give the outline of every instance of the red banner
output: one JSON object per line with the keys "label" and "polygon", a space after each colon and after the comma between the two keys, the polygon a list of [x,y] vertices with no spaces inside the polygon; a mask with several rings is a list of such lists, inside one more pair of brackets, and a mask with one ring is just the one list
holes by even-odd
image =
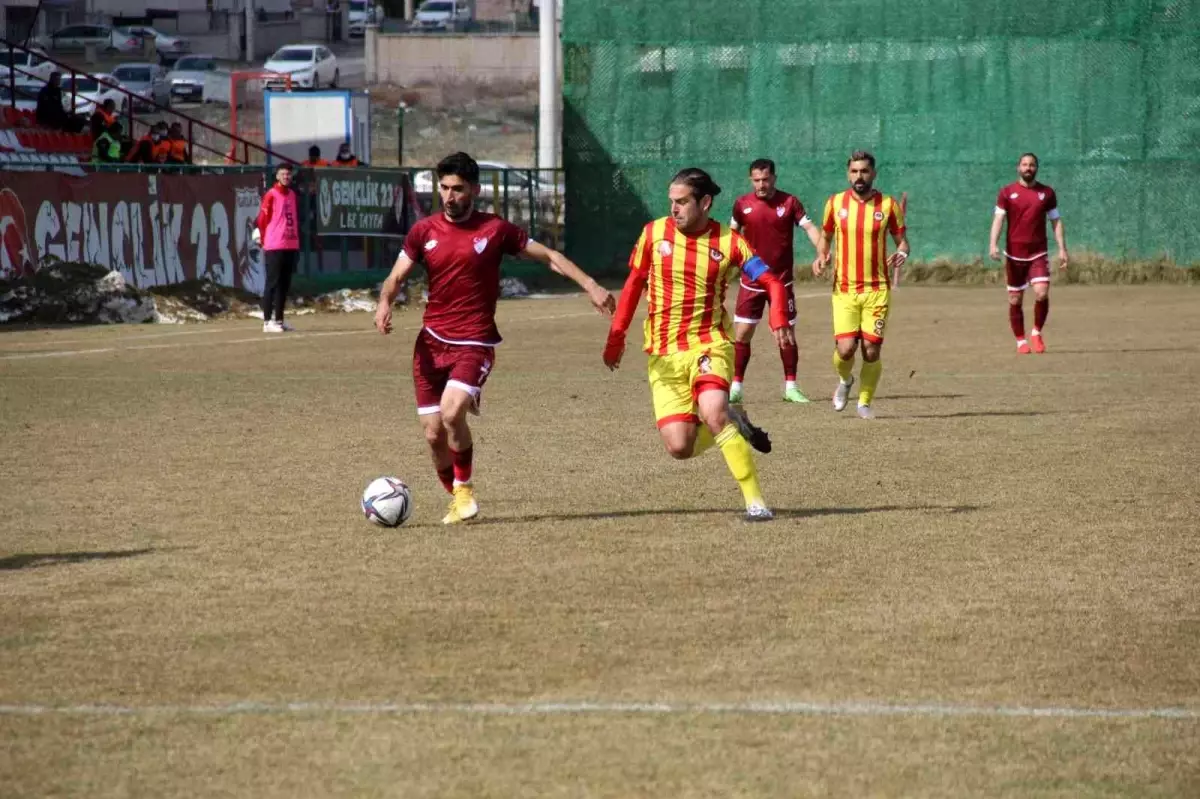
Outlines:
{"label": "red banner", "polygon": [[261,293],[264,278],[261,253],[250,239],[263,188],[260,174],[236,174],[199,176],[97,173],[77,177],[53,172],[0,172],[0,277],[11,278],[31,273],[49,259],[89,263],[120,271],[130,285],[145,288],[207,277],[218,283]]}

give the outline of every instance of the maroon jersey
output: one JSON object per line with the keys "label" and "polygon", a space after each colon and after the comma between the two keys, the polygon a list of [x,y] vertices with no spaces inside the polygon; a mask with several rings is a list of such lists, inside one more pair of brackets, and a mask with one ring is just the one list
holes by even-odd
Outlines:
{"label": "maroon jersey", "polygon": [[1056,195],[1053,189],[1038,182],[1028,188],[1017,181],[1002,188],[997,197],[995,213],[1007,216],[1006,255],[1014,260],[1033,260],[1047,254],[1048,246],[1046,227],[1047,219],[1054,220],[1059,218]]}
{"label": "maroon jersey", "polygon": [[804,207],[796,197],[782,191],[777,191],[769,200],[759,199],[753,192],[735,200],[732,218],[757,255],[767,264],[771,271],[785,283],[792,283],[794,261],[793,238],[794,227],[807,219]]}
{"label": "maroon jersey", "polygon": [[475,211],[464,223],[452,223],[441,212],[420,221],[406,235],[403,251],[412,262],[424,264],[428,277],[428,300],[424,316],[424,327],[436,338],[447,343],[492,346],[502,341],[494,317],[500,290],[500,265],[504,255],[516,255],[524,250],[530,240],[524,230],[492,214]]}

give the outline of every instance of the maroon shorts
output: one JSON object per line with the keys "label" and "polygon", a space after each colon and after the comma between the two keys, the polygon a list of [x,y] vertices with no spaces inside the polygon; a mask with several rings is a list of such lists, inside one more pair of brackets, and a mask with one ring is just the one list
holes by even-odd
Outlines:
{"label": "maroon shorts", "polygon": [[[767,305],[769,301],[769,294],[765,289],[749,288],[744,283],[740,283],[736,302],[734,318],[735,323],[756,324],[762,320]],[[796,321],[796,311],[793,284],[789,282],[785,285],[787,297],[787,309],[789,324],[794,325]]]}
{"label": "maroon shorts", "polygon": [[453,386],[470,394],[477,411],[481,400],[481,390],[494,364],[494,347],[445,343],[423,329],[416,338],[413,360],[413,374],[418,414],[425,415],[439,412],[443,391],[448,387]]}
{"label": "maroon shorts", "polygon": [[1030,283],[1050,283],[1050,271],[1048,255],[1044,254],[1032,260],[1016,260],[1010,257],[1006,258],[1006,280],[1008,291],[1013,292],[1023,291],[1028,288]]}

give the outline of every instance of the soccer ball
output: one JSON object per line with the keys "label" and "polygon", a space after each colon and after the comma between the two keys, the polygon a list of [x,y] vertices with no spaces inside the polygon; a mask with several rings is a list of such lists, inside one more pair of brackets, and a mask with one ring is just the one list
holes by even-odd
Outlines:
{"label": "soccer ball", "polygon": [[411,516],[412,504],[410,490],[403,481],[395,477],[386,476],[375,479],[366,487],[361,500],[362,512],[368,520],[379,526],[393,528],[401,525]]}

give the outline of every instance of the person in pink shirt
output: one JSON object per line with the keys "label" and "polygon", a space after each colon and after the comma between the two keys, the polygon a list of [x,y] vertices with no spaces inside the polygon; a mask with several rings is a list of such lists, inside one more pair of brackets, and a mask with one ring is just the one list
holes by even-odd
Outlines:
{"label": "person in pink shirt", "polygon": [[257,219],[256,227],[263,247],[266,267],[266,280],[262,297],[263,333],[280,333],[294,329],[284,321],[284,308],[293,273],[297,267],[300,245],[298,225],[298,196],[292,187],[293,167],[289,164],[281,164],[276,171],[276,183],[263,197]]}

